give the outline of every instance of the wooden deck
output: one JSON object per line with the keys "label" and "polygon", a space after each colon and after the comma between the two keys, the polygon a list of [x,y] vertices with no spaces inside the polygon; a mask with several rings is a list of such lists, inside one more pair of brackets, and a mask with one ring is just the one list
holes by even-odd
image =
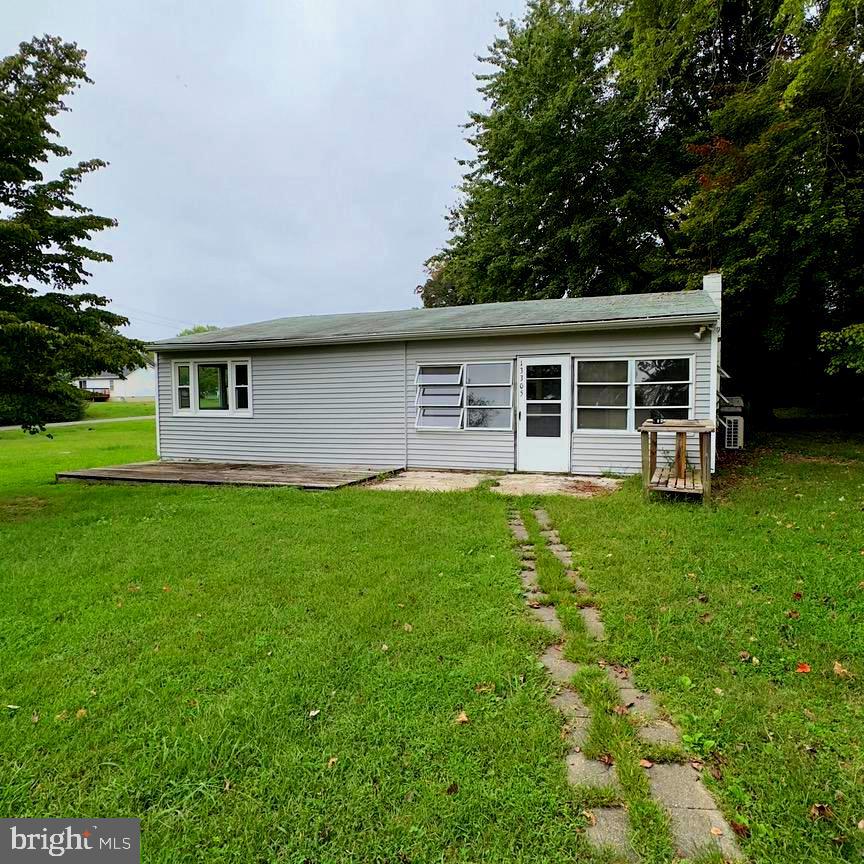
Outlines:
{"label": "wooden deck", "polygon": [[699,495],[703,494],[703,485],[694,469],[686,468],[683,477],[677,477],[674,468],[667,467],[655,469],[648,488],[652,491],[678,492]]}
{"label": "wooden deck", "polygon": [[57,482],[78,481],[104,483],[119,483],[123,482],[210,485],[234,485],[267,487],[289,486],[307,489],[333,489],[366,481],[377,477],[383,471],[354,466],[327,467],[298,464],[270,464],[183,462],[166,462],[154,461],[141,463],[59,472],[55,475]]}

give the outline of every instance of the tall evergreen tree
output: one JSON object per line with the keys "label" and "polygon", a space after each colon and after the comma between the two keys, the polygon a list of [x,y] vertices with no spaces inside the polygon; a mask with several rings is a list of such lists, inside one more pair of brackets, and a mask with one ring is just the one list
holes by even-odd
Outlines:
{"label": "tall evergreen tree", "polygon": [[56,402],[69,398],[68,379],[108,371],[120,374],[124,368],[145,365],[142,344],[121,335],[116,329],[129,321],[107,310],[108,298],[79,290],[89,279],[89,262],[111,261],[110,255],[88,247],[92,235],[116,224],[113,219],[96,215],[74,198],[83,176],[106,165],[96,158],[61,170],[57,179],[45,179],[43,171],[47,161],[71,156],[70,150],[58,142],[52,119],[67,108],[64,99],[83,83],[91,83],[84,70],[85,51],[56,37],[45,36],[20,45],[17,53],[0,60],[0,413],[31,429],[39,428],[50,416]]}
{"label": "tall evergreen tree", "polygon": [[821,385],[826,360],[819,353],[820,331],[837,331],[864,319],[864,162],[861,143],[864,130],[864,4],[859,0],[826,0],[813,6],[787,0],[625,0],[600,0],[587,7],[565,0],[533,0],[522,22],[506,22],[487,59],[493,70],[479,79],[488,110],[471,115],[467,134],[476,156],[467,163],[460,199],[450,216],[451,242],[430,260],[430,278],[418,290],[428,304],[663,290],[696,286],[705,269],[722,269],[726,288],[725,362],[752,397],[768,402],[759,382],[771,387],[773,397],[788,382],[805,398]]}

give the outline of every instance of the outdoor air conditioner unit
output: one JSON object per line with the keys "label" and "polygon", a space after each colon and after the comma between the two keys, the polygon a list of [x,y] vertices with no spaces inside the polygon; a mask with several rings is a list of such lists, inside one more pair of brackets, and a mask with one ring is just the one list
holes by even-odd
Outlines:
{"label": "outdoor air conditioner unit", "polygon": [[742,416],[731,415],[723,418],[723,422],[725,429],[724,445],[726,449],[742,449],[744,445],[744,420]]}

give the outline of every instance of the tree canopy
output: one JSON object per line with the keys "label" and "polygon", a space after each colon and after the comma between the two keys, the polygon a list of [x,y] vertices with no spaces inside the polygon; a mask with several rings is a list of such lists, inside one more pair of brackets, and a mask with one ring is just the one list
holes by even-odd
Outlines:
{"label": "tree canopy", "polygon": [[176,335],[183,336],[192,335],[215,331],[221,328],[214,325],[208,324],[200,324],[185,328]]}
{"label": "tree canopy", "polygon": [[840,331],[864,319],[864,158],[864,4],[859,0],[834,0],[808,4],[786,0],[624,0],[598,0],[585,6],[568,0],[532,0],[522,21],[506,21],[484,60],[491,70],[477,77],[487,108],[471,114],[465,130],[475,155],[466,163],[460,196],[450,214],[451,241],[426,262],[430,277],[418,290],[427,305],[697,288],[703,272],[719,268],[724,274],[724,363],[754,398],[761,383],[777,393],[778,379],[802,389],[818,385],[827,360],[819,351],[822,331]]}
{"label": "tree canopy", "polygon": [[108,298],[80,290],[88,282],[90,263],[110,261],[111,256],[87,246],[93,235],[116,224],[113,219],[97,215],[74,198],[85,175],[106,165],[97,158],[61,169],[55,179],[46,179],[43,173],[48,162],[68,158],[72,152],[60,143],[52,121],[67,108],[64,100],[83,83],[92,83],[85,73],[85,51],[56,37],[44,36],[21,44],[17,53],[0,60],[0,405],[5,416],[15,416],[27,429],[39,428],[50,414],[50,406],[68,390],[68,379],[108,371],[120,374],[124,368],[144,366],[143,346],[117,332],[128,320],[107,310]]}

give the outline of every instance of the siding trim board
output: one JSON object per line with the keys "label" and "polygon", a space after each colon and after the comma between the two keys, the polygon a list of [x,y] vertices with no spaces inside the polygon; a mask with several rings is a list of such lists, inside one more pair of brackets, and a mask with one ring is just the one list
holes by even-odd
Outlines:
{"label": "siding trim board", "polygon": [[[478,362],[515,362],[518,357],[566,355],[574,359],[642,359],[685,356],[691,358],[691,416],[698,419],[713,417],[711,363],[716,351],[715,339],[697,339],[692,326],[624,328],[617,329],[535,334],[524,331],[514,335],[404,341],[218,352],[219,360],[252,360],[250,404],[254,404],[254,416],[217,417],[197,415],[173,416],[172,365],[177,353],[157,353],[157,441],[162,459],[363,466],[376,469],[413,468],[513,471],[516,465],[516,430],[471,429],[437,430],[414,428],[417,366]],[[571,471],[578,474],[637,473],[641,466],[640,433],[622,430],[595,431],[571,429]],[[661,463],[673,457],[674,436],[662,436],[658,456]],[[207,346],[206,351],[184,350],[183,359],[214,358],[216,346]],[[570,413],[575,428],[575,389]],[[699,457],[694,447],[688,457],[695,463]],[[511,391],[511,406],[515,406],[516,394]]]}

